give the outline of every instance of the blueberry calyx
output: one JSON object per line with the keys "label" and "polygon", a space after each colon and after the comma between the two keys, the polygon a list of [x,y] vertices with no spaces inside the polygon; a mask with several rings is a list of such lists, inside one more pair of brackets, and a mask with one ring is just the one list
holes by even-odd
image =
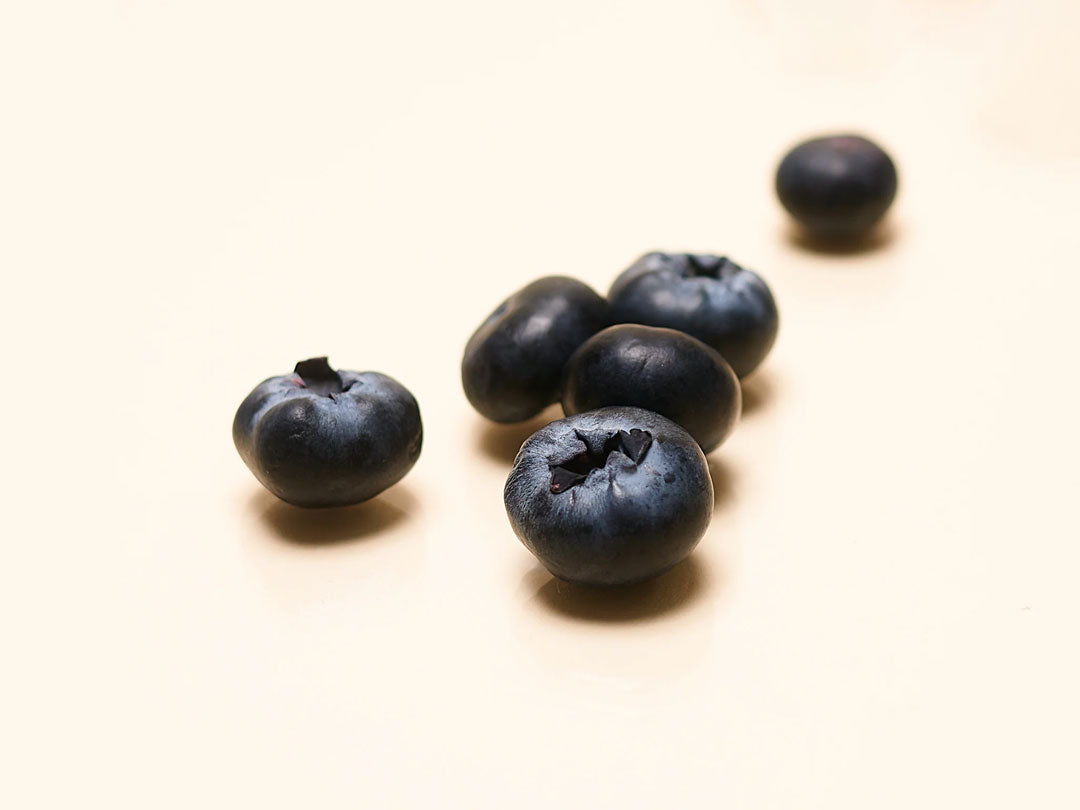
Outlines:
{"label": "blueberry calyx", "polygon": [[340,376],[328,363],[328,358],[324,356],[298,362],[293,372],[300,377],[301,385],[316,395],[331,397],[344,391],[344,386]]}
{"label": "blueberry calyx", "polygon": [[636,465],[641,463],[652,443],[652,435],[647,431],[634,428],[629,431],[620,430],[612,434],[598,447],[589,441],[589,438],[576,431],[578,437],[587,448],[566,461],[551,467],[551,480],[550,491],[555,494],[564,492],[586,480],[590,472],[595,469],[604,469],[612,452],[619,451]]}
{"label": "blueberry calyx", "polygon": [[708,254],[686,254],[685,278],[699,277],[720,278],[725,267],[735,264],[725,257]]}

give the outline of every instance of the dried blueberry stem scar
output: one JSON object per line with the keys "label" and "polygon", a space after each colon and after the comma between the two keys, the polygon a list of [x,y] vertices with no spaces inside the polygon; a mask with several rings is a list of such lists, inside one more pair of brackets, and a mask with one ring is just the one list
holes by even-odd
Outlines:
{"label": "dried blueberry stem scar", "polygon": [[340,375],[329,365],[327,357],[319,357],[298,362],[293,372],[300,377],[302,386],[313,393],[323,396],[329,396],[343,392],[344,388]]}
{"label": "dried blueberry stem scar", "polygon": [[579,434],[586,446],[585,450],[562,463],[551,467],[551,480],[550,491],[556,494],[564,492],[585,480],[592,470],[605,468],[611,452],[619,451],[636,465],[642,461],[652,443],[652,435],[644,430],[632,429],[628,432],[621,430],[611,435],[600,448],[600,452],[591,452],[587,441]]}

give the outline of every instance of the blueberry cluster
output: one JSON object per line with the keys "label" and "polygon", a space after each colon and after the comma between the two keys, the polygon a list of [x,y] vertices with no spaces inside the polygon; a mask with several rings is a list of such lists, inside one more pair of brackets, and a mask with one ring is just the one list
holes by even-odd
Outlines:
{"label": "blueberry cluster", "polygon": [[[466,397],[478,412],[497,423],[522,422],[559,402],[566,416],[536,431],[520,448],[504,490],[504,503],[516,535],[557,578],[592,585],[627,584],[659,575],[687,556],[703,536],[712,514],[713,488],[705,456],[723,442],[740,418],[742,380],[762,363],[776,340],[779,318],[771,290],[758,275],[719,255],[647,253],[617,277],[605,298],[578,280],[558,275],[539,279],[510,296],[479,326],[466,345],[460,373]],[[403,478],[419,458],[423,432],[419,408],[411,392],[385,373],[335,371],[323,357],[298,362],[293,373],[269,378],[250,391],[235,415],[232,432],[237,451],[258,480],[280,499],[301,507],[333,507],[365,502]],[[897,170],[886,152],[863,137],[846,135],[812,139],[793,148],[778,166],[775,184],[781,203],[813,237],[851,241],[867,234],[883,217],[897,193]]]}
{"label": "blueberry cluster", "polygon": [[468,340],[462,363],[462,384],[467,397],[479,413],[497,422],[523,421],[559,401],[566,416],[540,429],[522,444],[504,490],[504,501],[513,530],[547,569],[561,579],[591,585],[625,585],[660,575],[689,554],[706,531],[713,505],[713,487],[705,455],[720,445],[735,426],[741,412],[741,379],[759,367],[775,341],[780,318],[770,289],[758,275],[721,256],[654,252],[643,256],[615,279],[606,299],[577,280],[553,276],[533,282],[501,303]]}

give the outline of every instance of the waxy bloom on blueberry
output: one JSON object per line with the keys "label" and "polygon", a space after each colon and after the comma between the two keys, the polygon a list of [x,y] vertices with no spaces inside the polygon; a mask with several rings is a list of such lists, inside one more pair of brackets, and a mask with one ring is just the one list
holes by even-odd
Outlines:
{"label": "waxy bloom on blueberry", "polygon": [[688,431],[707,453],[718,447],[735,426],[741,411],[741,388],[735,373],[720,354],[697,339],[676,330],[632,324],[623,324],[610,327],[596,334],[578,348],[568,363],[564,377],[562,401],[564,412],[569,415],[613,405],[633,406],[653,411],[674,421]]}
{"label": "waxy bloom on blueberry", "polygon": [[838,135],[811,139],[796,146],[784,157],[777,170],[775,185],[780,201],[794,219],[813,235],[826,240],[848,240],[864,235],[883,218],[896,196],[898,185],[897,170],[889,155],[879,146],[866,138],[854,135]]}
{"label": "waxy bloom on blueberry", "polygon": [[775,341],[779,323],[778,310],[770,289],[761,277],[724,257],[704,254],[652,252],[641,257],[615,280],[609,292],[612,323],[633,323],[679,330],[691,335],[719,352],[740,378],[747,376],[763,361]]}
{"label": "waxy bloom on blueberry", "polygon": [[377,372],[334,371],[323,356],[298,363],[293,374],[269,378],[255,387],[239,407],[233,422],[233,440],[243,460],[259,481],[278,498],[302,507],[327,507],[354,504],[371,498],[400,480],[410,470],[421,453],[422,425],[418,405],[412,394],[395,379]]}
{"label": "waxy bloom on blueberry", "polygon": [[706,531],[713,507],[713,486],[703,450],[685,430],[660,415],[638,408],[608,407],[564,418],[541,428],[522,445],[503,491],[509,521],[521,541],[555,577],[586,585],[626,585],[658,576],[688,556]]}
{"label": "waxy bloom on blueberry", "polygon": [[559,399],[561,377],[566,361],[579,345],[609,323],[607,302],[584,283],[568,277],[550,276],[533,282],[512,295],[497,308],[472,335],[465,348],[461,369],[461,379],[466,396],[476,410],[493,421],[505,423],[522,421],[534,416]]}

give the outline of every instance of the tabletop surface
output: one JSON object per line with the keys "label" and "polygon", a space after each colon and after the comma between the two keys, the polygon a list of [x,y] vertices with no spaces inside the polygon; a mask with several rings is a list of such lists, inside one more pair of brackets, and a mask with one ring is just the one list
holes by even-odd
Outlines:
{"label": "tabletop surface", "polygon": [[[8,391],[5,401],[2,745],[5,807],[390,807],[1075,808],[1079,720],[1076,364],[1080,177],[1080,6],[987,0],[494,3],[199,2],[168,4],[40,2],[1,12],[0,85],[6,114],[0,163]],[[745,386],[746,412],[734,434],[709,460],[717,491],[714,520],[691,559],[654,583],[614,594],[593,594],[551,580],[511,533],[500,494],[518,444],[558,410],[522,426],[494,427],[470,410],[458,380],[461,351],[471,332],[505,295],[542,274],[574,275],[601,291],[638,255],[651,249],[720,252],[760,272],[773,287],[782,317],[775,351]],[[402,483],[355,509],[308,513],[277,502],[247,472],[229,438],[233,411],[255,383],[323,353],[338,367],[391,373],[418,397],[426,430],[422,457]],[[886,228],[855,250],[826,252],[792,232],[771,188],[776,162],[793,142],[831,130],[867,133],[896,157],[902,186]]]}

